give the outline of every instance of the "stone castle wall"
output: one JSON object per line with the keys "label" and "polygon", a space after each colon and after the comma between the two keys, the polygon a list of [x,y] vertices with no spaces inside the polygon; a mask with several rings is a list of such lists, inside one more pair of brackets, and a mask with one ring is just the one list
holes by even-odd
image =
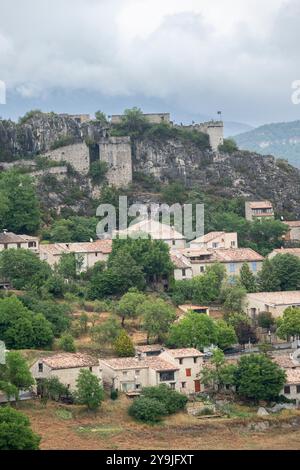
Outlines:
{"label": "stone castle wall", "polygon": [[99,140],[99,147],[100,161],[106,162],[108,165],[108,170],[107,177],[109,184],[118,187],[124,187],[132,182],[132,161],[131,142],[130,137],[110,137]]}
{"label": "stone castle wall", "polygon": [[43,155],[51,160],[61,162],[59,161],[64,161],[70,163],[75,169],[77,171],[82,174],[88,174],[89,170],[90,163],[89,158],[89,150],[88,146],[84,143],[79,143],[66,146],[47,152]]}

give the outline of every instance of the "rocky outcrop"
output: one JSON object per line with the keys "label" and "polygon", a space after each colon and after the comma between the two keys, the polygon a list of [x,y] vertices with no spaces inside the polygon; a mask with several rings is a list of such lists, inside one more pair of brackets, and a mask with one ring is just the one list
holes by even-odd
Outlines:
{"label": "rocky outcrop", "polygon": [[81,124],[77,122],[70,116],[63,116],[52,113],[47,113],[35,112],[27,118],[23,118],[18,124],[12,121],[0,120],[0,161],[11,161],[21,157],[32,156],[46,152],[53,148],[69,144],[81,143],[86,140],[91,142],[104,136],[105,131],[99,122],[95,121]]}
{"label": "rocky outcrop", "polygon": [[283,213],[291,213],[300,218],[300,171],[284,162],[278,161],[273,156],[263,156],[259,154],[245,151],[238,151],[232,154],[215,154],[208,150],[201,150],[191,143],[187,144],[174,140],[165,142],[140,141],[136,144],[134,154],[134,170],[148,175],[152,174],[163,182],[174,180],[180,180],[190,187],[195,187],[201,191],[225,197],[242,197],[250,199],[270,199],[274,204],[277,211]]}

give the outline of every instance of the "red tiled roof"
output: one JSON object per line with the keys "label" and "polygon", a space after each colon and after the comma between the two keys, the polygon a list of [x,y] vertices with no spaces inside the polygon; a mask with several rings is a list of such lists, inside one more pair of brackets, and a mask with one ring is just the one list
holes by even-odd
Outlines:
{"label": "red tiled roof", "polygon": [[98,359],[93,357],[86,354],[78,353],[62,353],[43,358],[38,361],[42,362],[54,370],[63,369],[75,368],[96,366],[99,365]]}

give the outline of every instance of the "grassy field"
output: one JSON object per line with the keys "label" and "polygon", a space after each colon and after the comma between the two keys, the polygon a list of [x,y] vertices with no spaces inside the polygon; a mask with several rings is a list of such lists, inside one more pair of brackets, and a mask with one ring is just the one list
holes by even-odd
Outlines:
{"label": "grassy field", "polygon": [[[42,438],[41,449],[53,449],[70,450],[74,449],[89,450],[103,449],[108,450],[133,450],[149,449],[166,450],[170,449],[203,450],[212,450],[235,449],[240,450],[263,449],[267,450],[284,449],[300,449],[300,429],[291,427],[284,419],[289,415],[283,415],[272,419],[282,420],[282,427],[261,432],[250,431],[244,426],[237,426],[237,422],[243,422],[240,418],[234,419],[199,420],[185,413],[180,413],[170,417],[159,425],[151,426],[137,423],[127,415],[127,410],[130,400],[124,396],[115,402],[107,399],[96,414],[87,412],[84,408],[77,406],[64,406],[50,401],[45,409],[38,401],[21,403],[20,408],[30,419],[32,427]],[[300,412],[294,412],[299,418]]]}

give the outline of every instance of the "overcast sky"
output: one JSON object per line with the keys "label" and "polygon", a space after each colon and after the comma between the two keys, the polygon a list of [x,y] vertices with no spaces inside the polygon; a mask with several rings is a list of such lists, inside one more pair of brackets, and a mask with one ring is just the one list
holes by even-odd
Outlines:
{"label": "overcast sky", "polygon": [[188,120],[214,116],[221,109],[225,120],[243,122],[255,125],[270,122],[300,119],[300,106],[291,103],[292,82],[300,79],[300,0],[8,0],[0,0],[0,80],[7,82],[7,105],[0,105],[0,116],[15,118],[29,109],[38,108],[46,111],[69,112],[93,112],[99,108],[109,114],[120,112],[126,107],[138,106],[147,112],[170,111],[176,120]]}

